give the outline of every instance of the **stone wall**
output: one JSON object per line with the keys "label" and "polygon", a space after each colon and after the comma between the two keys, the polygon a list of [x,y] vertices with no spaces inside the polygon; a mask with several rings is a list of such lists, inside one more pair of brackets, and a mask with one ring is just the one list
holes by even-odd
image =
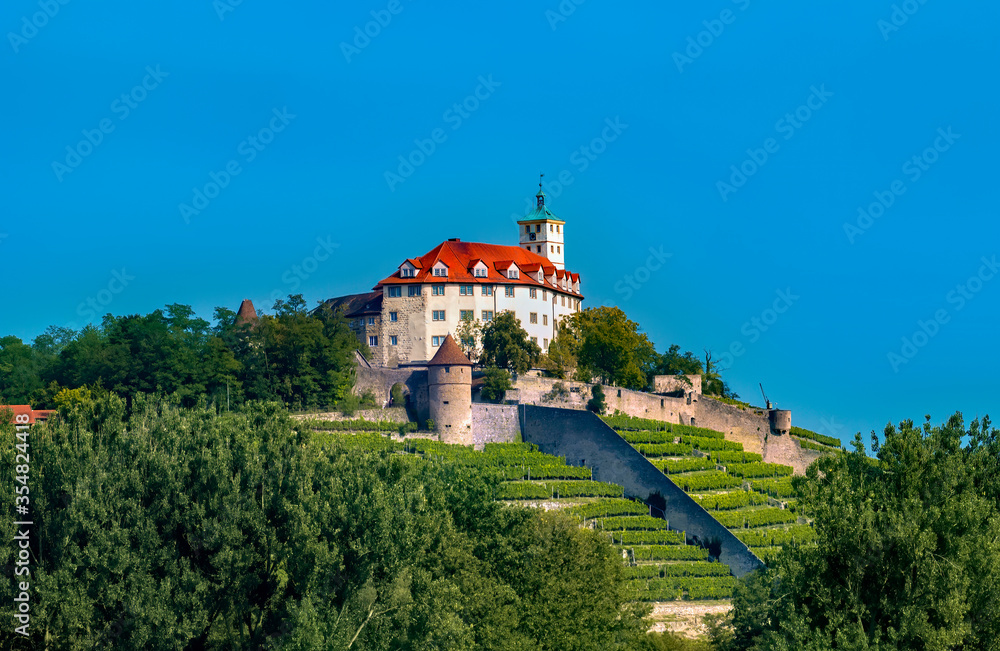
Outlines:
{"label": "stone wall", "polygon": [[389,407],[384,409],[371,409],[357,410],[353,416],[346,416],[339,412],[330,412],[314,414],[297,415],[293,418],[314,418],[325,421],[341,421],[358,419],[362,419],[370,421],[389,421],[397,423],[404,423],[408,422],[408,417],[404,408],[400,407]]}
{"label": "stone wall", "polygon": [[360,395],[367,391],[371,391],[379,403],[384,404],[389,402],[391,387],[398,382],[404,385],[409,396],[408,403],[412,408],[410,416],[422,424],[429,416],[428,389],[428,377],[426,367],[407,367],[395,369],[385,368],[371,368],[359,364],[356,368],[356,382],[353,392]]}
{"label": "stone wall", "polygon": [[475,448],[481,450],[487,442],[515,442],[521,440],[520,409],[518,405],[504,405],[484,403],[473,403],[472,408],[472,415],[474,444]]}
{"label": "stone wall", "polygon": [[764,455],[765,444],[770,431],[769,419],[766,410],[744,409],[717,401],[709,397],[703,396],[697,402],[695,417],[697,426],[723,432],[728,440],[738,441],[743,444],[745,451]]}
{"label": "stone wall", "polygon": [[702,393],[702,375],[685,375],[687,382],[681,381],[680,376],[672,375],[656,375],[654,378],[654,393],[670,393],[676,391],[681,391],[685,393],[692,392],[698,394]]}
{"label": "stone wall", "polygon": [[530,406],[524,406],[524,440],[538,445],[542,452],[565,457],[568,464],[591,468],[595,480],[623,485],[626,495],[646,500],[657,494],[664,499],[664,514],[672,529],[684,531],[689,542],[706,544],[710,541],[717,540],[721,546],[720,560],[730,566],[734,574],[739,577],[764,565],[741,541],[671,481],[649,461],[595,415],[586,411]]}

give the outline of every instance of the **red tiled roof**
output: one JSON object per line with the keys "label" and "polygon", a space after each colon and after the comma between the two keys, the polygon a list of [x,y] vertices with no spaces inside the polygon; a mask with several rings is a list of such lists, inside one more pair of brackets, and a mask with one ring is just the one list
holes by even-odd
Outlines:
{"label": "red tiled roof", "polygon": [[[472,242],[445,241],[417,259],[408,259],[418,270],[413,277],[402,278],[398,270],[378,283],[377,288],[382,285],[403,284],[437,283],[490,284],[497,283],[539,286],[564,292],[582,299],[582,294],[576,294],[562,289],[558,283],[551,282],[552,278],[562,278],[570,273],[556,268],[547,258],[517,246],[498,245]],[[438,260],[449,266],[448,277],[434,277],[430,269]],[[525,272],[515,279],[510,279],[498,269],[507,269],[512,262]],[[470,269],[480,260],[487,266],[487,276],[475,277]],[[544,277],[543,282],[538,282],[535,275],[538,269],[543,269]],[[574,281],[579,279],[579,274],[572,274]]]}
{"label": "red tiled roof", "polygon": [[[34,410],[28,405],[0,405],[0,412],[10,409],[13,413],[12,422],[16,424],[33,424],[37,421],[42,420],[47,420],[52,414],[56,413],[56,410]],[[17,423],[17,416],[27,416],[27,421],[23,423]]]}
{"label": "red tiled roof", "polygon": [[437,352],[428,364],[429,366],[456,365],[461,365],[472,366],[472,363],[454,340],[452,336],[448,334]]}

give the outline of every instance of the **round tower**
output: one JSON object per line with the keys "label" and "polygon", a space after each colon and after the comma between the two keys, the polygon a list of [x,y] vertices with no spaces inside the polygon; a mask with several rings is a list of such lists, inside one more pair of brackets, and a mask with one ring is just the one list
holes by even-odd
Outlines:
{"label": "round tower", "polygon": [[466,445],[473,445],[471,383],[472,385],[472,364],[449,333],[433,358],[428,364],[428,392],[430,417],[434,424],[434,428],[442,442]]}
{"label": "round tower", "polygon": [[787,410],[773,409],[769,411],[769,418],[772,431],[777,434],[789,434],[791,427],[791,411]]}

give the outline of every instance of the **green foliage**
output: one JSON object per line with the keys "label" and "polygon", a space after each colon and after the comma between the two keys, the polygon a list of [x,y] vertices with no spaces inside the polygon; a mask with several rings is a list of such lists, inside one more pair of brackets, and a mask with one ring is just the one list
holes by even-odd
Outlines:
{"label": "green foliage", "polygon": [[480,361],[487,366],[494,366],[519,374],[524,373],[536,364],[541,354],[539,346],[531,340],[513,311],[503,311],[482,327],[482,353]]}
{"label": "green foliage", "polygon": [[659,443],[657,444],[640,444],[634,445],[639,452],[648,457],[665,456],[677,456],[691,454],[692,448],[690,444],[681,443],[677,444],[671,443]]}
{"label": "green foliage", "polygon": [[569,395],[569,391],[563,383],[559,382],[555,382],[552,386],[551,390],[542,396],[543,401],[549,402],[568,399]]}
{"label": "green foliage", "polygon": [[[634,592],[625,578],[620,553],[602,536],[559,514],[509,508],[492,500],[498,479],[458,461],[393,453],[392,442],[377,434],[312,433],[274,404],[251,404],[239,412],[217,414],[212,410],[182,410],[167,402],[154,403],[139,395],[127,411],[125,401],[112,395],[74,404],[61,417],[31,429],[33,546],[31,638],[17,643],[10,625],[0,631],[2,648],[234,649],[238,648],[393,649],[589,649],[634,648],[643,635],[645,609],[628,604]],[[0,615],[12,623],[13,581],[0,585]],[[3,425],[3,467],[13,464],[13,431]],[[1,562],[13,566],[13,528],[7,526]],[[3,473],[0,490],[13,492],[13,473]]]}
{"label": "green foliage", "polygon": [[703,470],[715,470],[716,464],[713,460],[707,457],[694,457],[692,458],[676,460],[656,460],[652,463],[666,474],[672,474]]}
{"label": "green foliage", "polygon": [[1000,513],[998,505],[1000,433],[975,420],[967,431],[959,413],[940,426],[915,426],[911,420],[886,428],[875,459],[866,455],[859,435],[853,452],[823,456],[808,468],[805,478],[796,478],[802,506],[813,516],[817,544],[786,549],[774,558],[768,570],[751,574],[734,595],[732,649],[794,649],[849,648],[882,649],[1000,649]]}
{"label": "green foliage", "polygon": [[405,388],[403,384],[397,382],[393,384],[390,390],[390,398],[392,406],[401,406],[405,405],[405,395],[404,390]]}
{"label": "green foliage", "polygon": [[767,497],[759,493],[741,490],[727,493],[710,495],[702,497],[694,497],[695,501],[700,505],[707,510],[727,510],[740,509],[750,506],[764,505],[767,504]]}
{"label": "green foliage", "polygon": [[[299,420],[302,426],[311,429],[325,431],[364,432],[389,432],[398,431],[401,424],[394,421],[370,421],[363,419],[354,419],[335,421],[309,418]],[[408,431],[415,431],[416,423],[405,423]]]}
{"label": "green foliage", "polygon": [[802,448],[812,450],[823,452],[832,453],[838,452],[840,450],[834,448],[812,442],[808,440],[799,438],[798,441]]}
{"label": "green foliage", "polygon": [[460,319],[456,334],[456,340],[463,352],[472,363],[477,363],[482,352],[480,346],[482,335],[482,325],[480,321],[476,319],[471,315],[466,315]]}
{"label": "green foliage", "polygon": [[708,558],[708,549],[693,545],[647,545],[631,547],[636,560],[663,560],[667,561],[678,560],[703,560]]}
{"label": "green foliage", "polygon": [[720,512],[715,514],[716,519],[724,526],[731,528],[750,528],[789,523],[797,521],[797,515],[789,510],[777,508],[763,508],[761,509],[730,511]]}
{"label": "green foliage", "polygon": [[597,414],[603,414],[606,408],[605,396],[603,388],[600,384],[594,384],[592,387],[592,396],[587,405],[588,410]]}
{"label": "green foliage", "polygon": [[565,510],[567,514],[576,516],[586,519],[619,515],[639,515],[648,514],[650,508],[645,504],[638,501],[626,499],[602,499],[593,503],[575,506]]}
{"label": "green foliage", "polygon": [[808,439],[824,445],[839,449],[843,446],[839,439],[819,434],[793,425],[790,430],[791,435],[804,439]]}
{"label": "green foliage", "polygon": [[481,391],[481,396],[484,400],[495,403],[499,403],[504,399],[506,392],[512,387],[510,372],[505,369],[494,366],[488,366],[483,379],[483,385]]}
{"label": "green foliage", "polygon": [[497,488],[496,498],[502,500],[535,499],[545,499],[565,497],[621,497],[623,492],[620,486],[593,481],[579,480],[575,481],[548,481],[544,483],[537,483],[513,481],[504,483]]}
{"label": "green foliage", "polygon": [[681,562],[662,565],[640,565],[626,568],[626,577],[636,579],[640,579],[689,576],[694,577],[731,576],[730,568],[724,563],[697,561],[695,562]]}
{"label": "green foliage", "polygon": [[651,367],[649,371],[649,383],[652,384],[652,376],[659,375],[700,375],[704,372],[701,362],[690,350],[681,354],[679,346],[675,344],[670,346],[666,352],[660,355],[654,355]]}
{"label": "green foliage", "polygon": [[720,438],[708,438],[692,436],[681,436],[681,442],[690,445],[696,449],[704,451],[715,451],[719,450],[742,451],[743,447],[741,443],[727,440]]}
{"label": "green foliage", "polygon": [[646,443],[672,443],[679,437],[670,431],[618,431],[619,435],[623,437],[626,441],[633,444]]}
{"label": "green foliage", "polygon": [[685,538],[683,532],[662,529],[655,531],[623,531],[613,532],[611,535],[612,542],[624,545],[685,545]]}
{"label": "green foliage", "polygon": [[795,497],[797,493],[791,478],[766,479],[755,479],[750,481],[750,485],[752,490],[777,498]]}
{"label": "green foliage", "polygon": [[811,525],[803,524],[785,528],[740,530],[733,532],[739,539],[749,546],[754,547],[782,546],[792,544],[802,544],[816,541],[816,531]]}
{"label": "green foliage", "polygon": [[100,324],[75,332],[62,328],[50,328],[29,346],[12,337],[0,338],[0,404],[31,404],[37,408],[54,408],[54,398],[62,388],[104,387],[130,400],[137,395],[159,393],[176,396],[184,406],[194,406],[203,398],[218,405],[238,406],[249,400],[276,400],[296,409],[313,409],[338,403],[349,393],[354,381],[353,353],[359,343],[343,316],[323,309],[310,316],[300,294],[276,303],[274,316],[262,315],[257,325],[237,324],[233,310],[217,308],[215,327],[195,315],[190,306],[173,304],[145,315],[105,316]]}
{"label": "green foliage", "polygon": [[619,413],[608,416],[603,416],[602,419],[610,427],[618,431],[670,431],[671,424],[661,421],[639,418]]}
{"label": "green foliage", "polygon": [[668,525],[667,521],[663,519],[643,514],[644,515],[625,516],[609,517],[600,521],[600,528],[607,530],[636,530],[667,529]]}
{"label": "green foliage", "polygon": [[774,463],[752,462],[750,463],[731,463],[726,465],[727,472],[735,476],[746,478],[777,477],[792,476],[794,469],[790,466]]}
{"label": "green foliage", "polygon": [[[646,373],[655,354],[653,346],[645,333],[641,333],[639,325],[629,319],[619,307],[603,307],[589,308],[573,313],[561,321],[560,337],[574,348],[569,354],[576,357],[578,368],[585,377],[599,377],[602,384],[612,384],[630,389],[643,390],[647,384]],[[567,336],[563,337],[562,330],[567,330]]]}
{"label": "green foliage", "polygon": [[660,579],[632,580],[638,586],[638,599],[649,601],[668,601],[680,599],[691,600],[718,599],[724,599],[732,596],[736,581],[735,577],[720,576],[718,577],[669,577]]}
{"label": "green foliage", "polygon": [[435,421],[432,419],[428,418],[425,423],[425,430],[428,431],[433,432],[435,427]]}
{"label": "green foliage", "polygon": [[742,486],[742,480],[723,472],[712,472],[701,474],[683,474],[670,476],[671,481],[683,490],[689,492],[738,488]]}
{"label": "green foliage", "polygon": [[763,459],[761,455],[756,453],[733,451],[716,451],[711,453],[712,459],[721,464],[738,463],[744,463],[761,462]]}

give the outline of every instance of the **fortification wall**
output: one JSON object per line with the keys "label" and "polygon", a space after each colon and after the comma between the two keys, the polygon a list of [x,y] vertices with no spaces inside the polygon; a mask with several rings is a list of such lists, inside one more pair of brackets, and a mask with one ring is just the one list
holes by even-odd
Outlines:
{"label": "fortification wall", "polygon": [[339,412],[330,412],[314,414],[297,415],[292,418],[313,418],[325,421],[341,421],[358,419],[362,419],[370,421],[389,421],[397,423],[404,423],[408,422],[408,417],[406,411],[403,407],[390,407],[382,409],[369,409],[357,410],[353,416],[346,416]]}
{"label": "fortification wall", "polygon": [[683,530],[690,542],[703,544],[716,539],[721,547],[720,560],[729,565],[736,576],[742,576],[764,564],[740,541],[629,444],[595,415],[585,411],[552,408],[524,405],[524,440],[538,445],[540,451],[565,457],[568,464],[592,468],[594,480],[622,484],[627,495],[647,500],[654,495],[662,496],[665,503],[664,513],[672,529]]}
{"label": "fortification wall", "polygon": [[392,386],[398,382],[404,385],[409,396],[409,404],[412,408],[411,417],[422,423],[429,417],[428,387],[428,375],[426,367],[416,367],[392,369],[388,368],[372,368],[358,364],[356,368],[356,382],[353,392],[358,395],[370,390],[374,395],[377,401],[383,404],[388,403]]}
{"label": "fortification wall", "polygon": [[483,449],[486,443],[495,442],[515,442],[521,440],[521,429],[519,409],[519,405],[505,405],[482,403],[472,403],[472,426],[474,445],[477,450]]}
{"label": "fortification wall", "polygon": [[676,391],[691,392],[698,394],[702,393],[702,375],[685,375],[687,382],[680,379],[680,376],[670,375],[656,375],[654,378],[654,393],[668,393]]}
{"label": "fortification wall", "polygon": [[[506,400],[526,404],[584,410],[591,397],[592,384],[548,378],[519,376],[512,390],[507,393]],[[604,385],[607,413],[613,413],[617,410],[632,416],[660,420],[673,423],[690,423],[692,408],[687,399],[662,396]],[[556,383],[562,383],[568,391],[568,397],[560,399],[546,398]]]}

